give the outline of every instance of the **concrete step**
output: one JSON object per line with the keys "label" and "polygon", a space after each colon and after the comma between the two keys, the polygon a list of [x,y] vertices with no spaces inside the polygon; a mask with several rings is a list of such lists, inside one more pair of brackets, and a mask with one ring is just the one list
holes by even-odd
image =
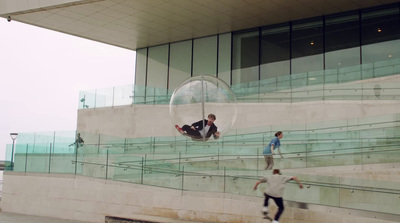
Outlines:
{"label": "concrete step", "polygon": [[182,220],[169,218],[157,216],[145,215],[135,214],[133,218],[129,218],[113,216],[106,216],[105,219],[105,223],[205,223],[207,222],[192,221],[186,220]]}

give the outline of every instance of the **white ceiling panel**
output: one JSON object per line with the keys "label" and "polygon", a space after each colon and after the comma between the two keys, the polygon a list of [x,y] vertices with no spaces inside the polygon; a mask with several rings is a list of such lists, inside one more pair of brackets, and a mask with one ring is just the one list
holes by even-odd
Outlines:
{"label": "white ceiling panel", "polygon": [[[14,20],[66,33],[133,50],[144,47],[211,35],[296,20],[379,5],[400,2],[396,0],[84,0],[73,4],[64,4],[48,6],[24,11],[19,11],[0,15],[5,18],[9,16]],[[27,8],[25,4],[18,8]]]}

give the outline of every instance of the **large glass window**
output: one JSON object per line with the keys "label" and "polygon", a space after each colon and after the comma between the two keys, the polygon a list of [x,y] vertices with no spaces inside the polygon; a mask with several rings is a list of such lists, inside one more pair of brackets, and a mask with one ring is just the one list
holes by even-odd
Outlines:
{"label": "large glass window", "polygon": [[192,51],[192,41],[191,40],[187,41],[170,44],[170,56],[169,79],[169,83],[168,90],[173,91],[180,84],[186,79],[191,77],[191,73]]}
{"label": "large glass window", "polygon": [[150,47],[148,53],[148,71],[147,75],[146,98],[146,103],[158,103],[159,100],[162,104],[166,99],[167,93],[167,86],[168,68],[169,44],[154,47]]}
{"label": "large glass window", "polygon": [[146,84],[147,68],[147,56],[148,48],[144,48],[136,51],[136,67],[135,80],[134,95],[133,102],[137,103],[146,101],[145,100],[145,88]]}
{"label": "large glass window", "polygon": [[318,71],[323,70],[323,22],[322,18],[319,18],[311,20],[298,22],[293,23],[292,28],[292,68],[291,73],[296,74],[313,71]]}
{"label": "large glass window", "polygon": [[340,15],[328,16],[326,17],[325,26],[325,69],[334,69],[346,67],[349,67],[360,64],[360,41],[359,16],[359,12],[354,12],[352,13],[344,14]]}
{"label": "large glass window", "polygon": [[143,48],[145,49],[140,49],[136,51],[136,66],[135,81],[135,85],[141,86],[145,86],[146,84],[147,63],[147,48]]}
{"label": "large glass window", "polygon": [[362,64],[369,63],[380,61],[390,60],[396,58],[400,58],[400,34],[399,7],[397,3],[396,5],[388,8],[384,8],[379,10],[375,9],[363,10],[361,15],[363,20],[361,22],[362,26]]}
{"label": "large glass window", "polygon": [[280,26],[264,28],[261,35],[261,55],[260,76],[261,80],[290,74],[290,28],[289,24]]}
{"label": "large glass window", "polygon": [[241,33],[237,33],[233,35],[232,64],[232,84],[246,83],[259,80],[259,31],[258,30],[249,32]]}
{"label": "large glass window", "polygon": [[169,45],[168,44],[149,48],[148,57],[148,63],[147,86],[149,87],[162,88],[166,89],[167,87],[168,64],[168,55]]}
{"label": "large glass window", "polygon": [[219,35],[218,48],[219,46],[218,59],[218,78],[219,78],[224,81],[229,85],[231,84],[231,37],[232,37],[231,33],[227,33],[229,34],[225,34]]}
{"label": "large glass window", "polygon": [[195,39],[193,45],[193,76],[204,75],[216,76],[217,68],[217,36],[213,36],[199,39]]}

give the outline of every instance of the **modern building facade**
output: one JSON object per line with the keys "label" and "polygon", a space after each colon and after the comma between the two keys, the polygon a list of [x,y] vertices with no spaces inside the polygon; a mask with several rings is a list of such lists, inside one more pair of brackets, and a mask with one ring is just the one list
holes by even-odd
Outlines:
{"label": "modern building facade", "polygon": [[[137,60],[136,85],[153,87],[163,89],[173,90],[186,78],[199,75],[208,75],[215,76],[234,86],[245,83],[261,81],[278,77],[308,73],[314,74],[319,72],[321,76],[336,69],[338,73],[345,73],[349,69],[371,63],[399,58],[399,5],[395,4],[343,12],[299,20],[231,32],[212,35],[204,37],[137,49]],[[355,76],[337,80],[325,80],[325,83],[346,81],[370,78],[368,77]],[[322,80],[309,80],[311,84],[319,84]]]}
{"label": "modern building facade", "polygon": [[[78,110],[77,129],[85,140],[85,147],[66,150],[45,149],[38,153],[28,153],[29,144],[15,155],[15,173],[5,174],[2,210],[102,223],[105,216],[140,218],[152,216],[210,222],[262,222],[259,210],[262,200],[262,191],[252,192],[248,190],[259,176],[268,175],[264,170],[262,149],[278,129],[285,132],[284,157],[275,165],[289,174],[298,175],[307,185],[304,193],[297,192],[291,184],[285,197],[288,201],[283,222],[383,222],[398,222],[399,149],[400,71],[400,2],[391,0],[284,1],[268,0],[81,0],[23,1],[2,0],[0,4],[0,16],[10,21],[14,20],[137,51],[134,87],[123,98],[134,98],[126,104],[103,106],[89,102],[91,97],[84,97],[86,104]],[[195,143],[181,138],[170,121],[168,103],[172,93],[185,79],[206,74],[227,82],[237,99],[238,118],[233,127],[222,140],[203,144]],[[19,186],[19,182],[39,185],[39,192]],[[217,111],[217,119],[229,115],[229,110],[223,108]]]}

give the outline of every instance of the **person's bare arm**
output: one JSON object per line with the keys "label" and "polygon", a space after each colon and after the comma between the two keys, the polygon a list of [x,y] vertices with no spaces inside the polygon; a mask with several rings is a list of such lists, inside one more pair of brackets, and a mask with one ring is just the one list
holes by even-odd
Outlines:
{"label": "person's bare arm", "polygon": [[292,180],[296,181],[301,189],[303,188],[303,186],[301,182],[296,178],[298,177],[292,177]]}
{"label": "person's bare arm", "polygon": [[282,159],[283,157],[279,146],[277,149],[279,154]]}
{"label": "person's bare arm", "polygon": [[254,190],[256,190],[259,184],[263,182],[259,181],[257,182],[256,183],[254,187]]}

